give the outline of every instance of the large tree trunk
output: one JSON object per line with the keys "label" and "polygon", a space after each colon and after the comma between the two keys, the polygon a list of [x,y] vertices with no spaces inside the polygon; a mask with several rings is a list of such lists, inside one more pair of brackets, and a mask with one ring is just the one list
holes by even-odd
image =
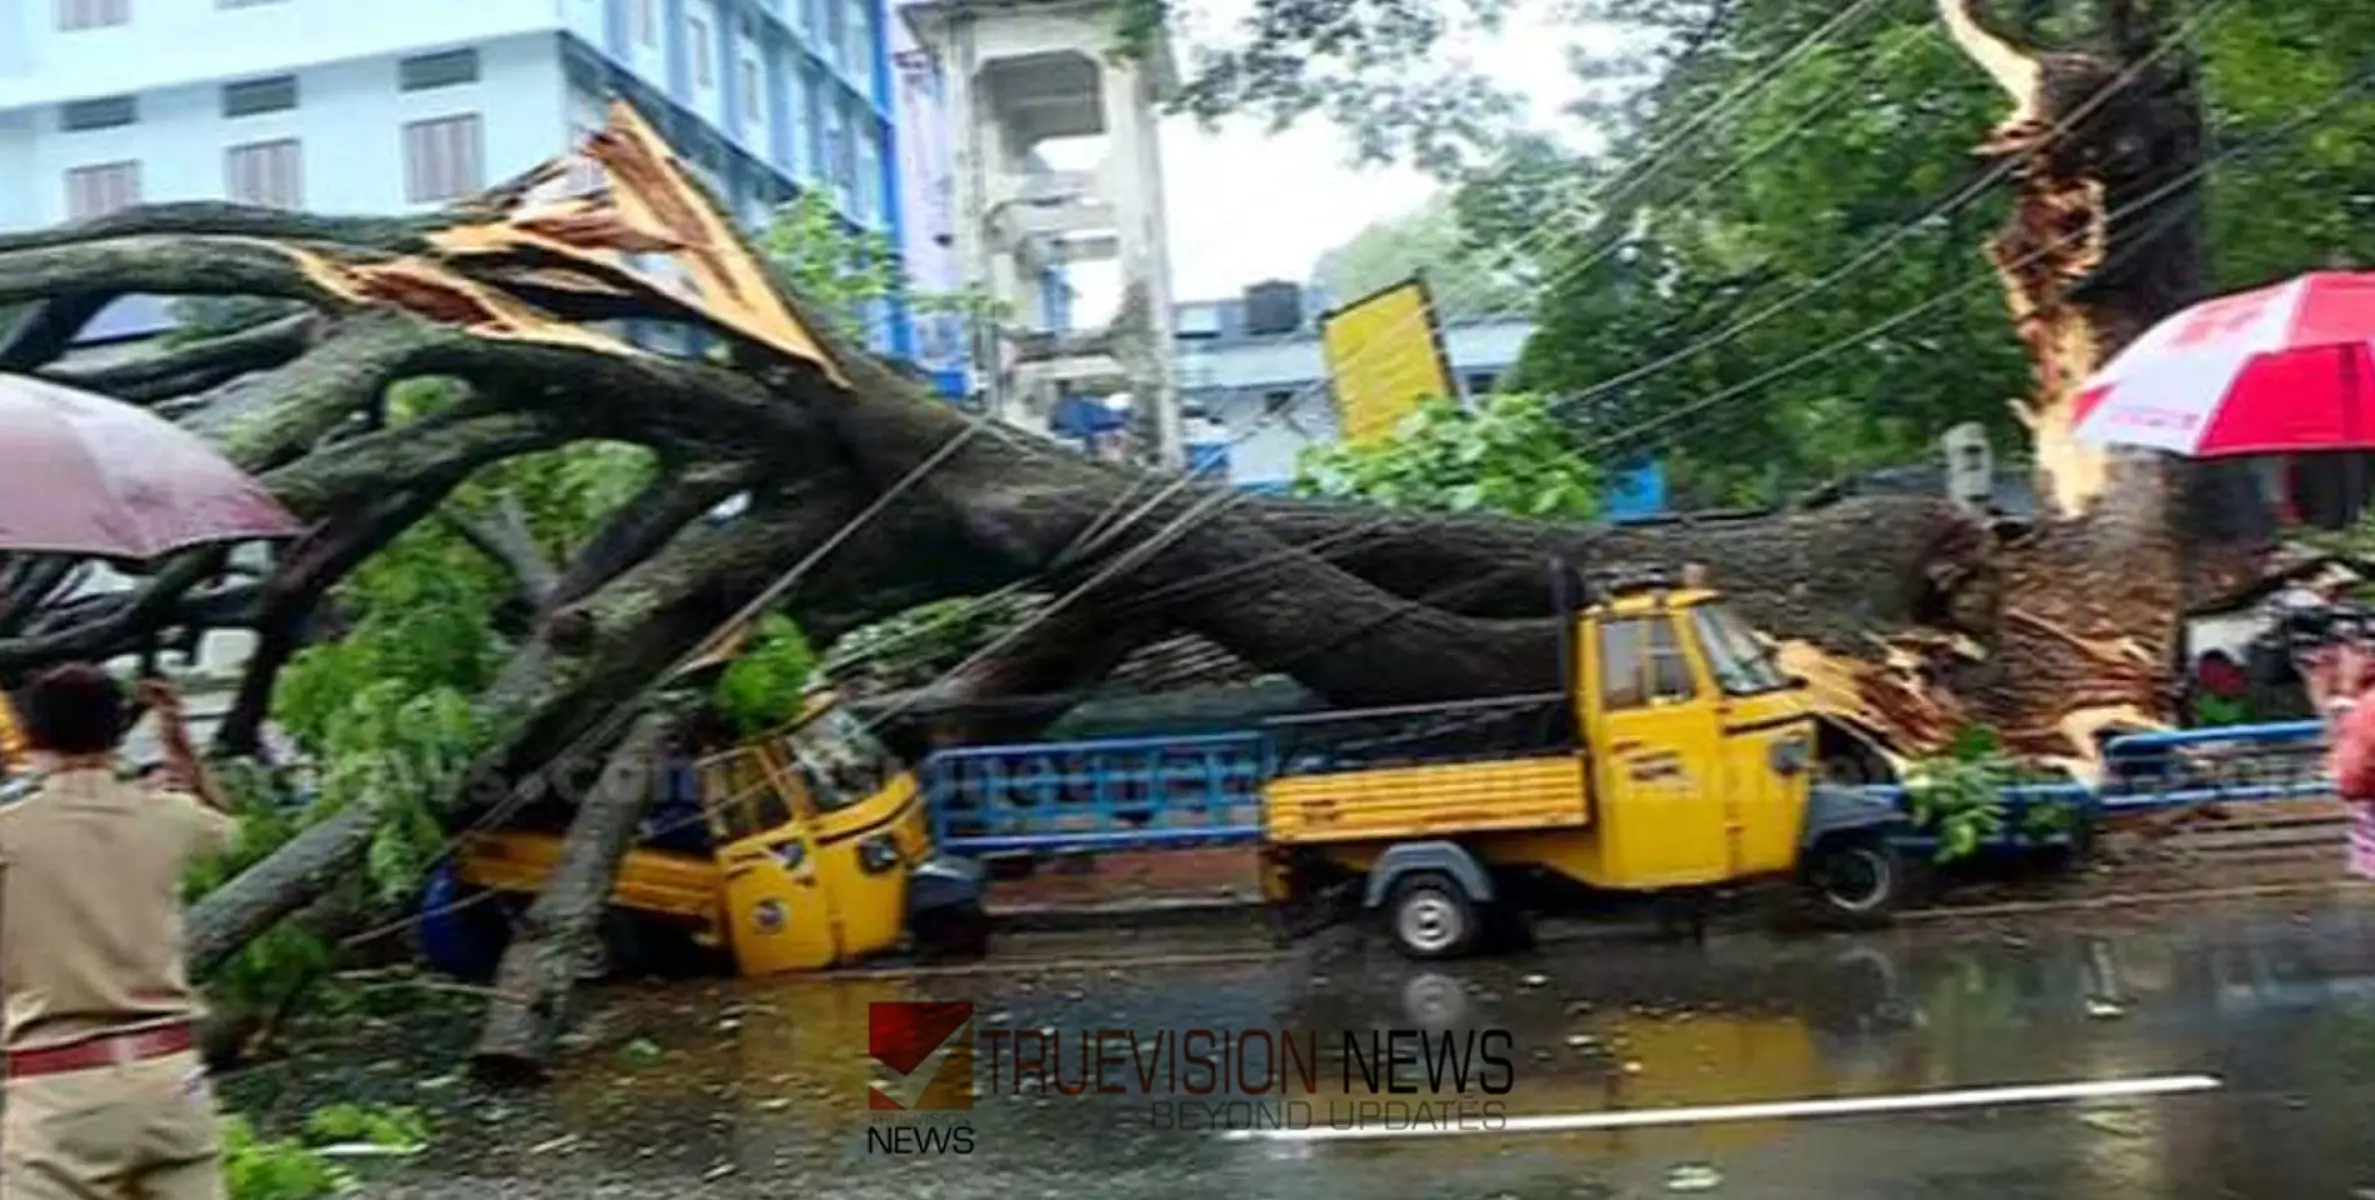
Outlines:
{"label": "large tree trunk", "polygon": [[1987,250],[2004,283],[2011,315],[2036,369],[2035,395],[2015,405],[2035,440],[2038,486],[2047,518],[2002,554],[2001,614],[1989,665],[1959,673],[1958,691],[2004,726],[2011,746],[2036,754],[2083,754],[2085,737],[2108,725],[2163,720],[2173,712],[2173,662],[2187,600],[2256,570],[2272,533],[2267,509],[2238,466],[2178,463],[2158,453],[2088,445],[2074,438],[2077,392],[2085,379],[2149,327],[2201,296],[2208,271],[2201,205],[2205,134],[2194,58],[2168,2],[2114,4],[2081,48],[2045,51],[1988,29],[1972,0],[1938,0],[1949,30],[1968,55],[2006,90],[2015,110],[1978,148],[1984,160],[2009,168],[2014,198],[2012,217]]}
{"label": "large tree trunk", "polygon": [[[1256,671],[1283,673],[1332,703],[1362,705],[1538,691],[1559,679],[1548,566],[1703,568],[1812,680],[1821,709],[1908,753],[1937,745],[1968,720],[1995,721],[2025,750],[2082,755],[2093,724],[2154,715],[2176,601],[2177,487],[2153,464],[2094,468],[2052,431],[2074,377],[2199,285],[2199,229],[2189,192],[2140,236],[2113,220],[2110,253],[2063,262],[2042,275],[2009,249],[2199,160],[2189,77],[2173,74],[2063,136],[1999,137],[1990,152],[2022,156],[2016,225],[1997,249],[2019,324],[2041,363],[2037,422],[2057,517],[2010,546],[1936,498],[1865,498],[1776,514],[1603,530],[1495,517],[1451,517],[1256,498],[1089,461],[1049,441],[973,421],[835,335],[788,294],[651,130],[623,105],[589,147],[613,184],[606,196],[542,203],[532,190],[569,167],[558,161],[456,209],[411,219],[327,218],[216,204],[146,206],[56,231],[0,238],[0,308],[28,306],[0,341],[0,370],[43,370],[152,405],[212,439],[321,528],[264,582],[226,578],[219,556],[188,555],[163,564],[128,595],[58,601],[76,565],[35,558],[6,567],[43,599],[0,607],[0,672],[139,649],[169,631],[252,627],[267,636],[227,742],[250,746],[278,669],[325,590],[481,466],[591,438],[634,442],[658,452],[663,476],[566,564],[526,561],[516,535],[474,530],[544,607],[481,704],[494,744],[441,805],[454,824],[588,792],[565,777],[672,668],[754,607],[789,610],[819,643],[929,600],[1024,590],[1061,597],[941,691],[962,700],[1075,692],[1158,641],[1200,637]],[[191,916],[192,964],[201,973],[359,867],[374,827],[360,807],[334,815],[201,903]],[[56,362],[78,327],[122,294],[243,295],[295,302],[309,312],[129,366],[74,368]],[[616,854],[617,808],[587,819],[550,927],[564,941]],[[2047,113],[2132,50],[2065,62],[2006,48],[2022,103]],[[617,318],[692,324],[726,343],[724,355],[688,361],[639,352],[596,329]],[[460,403],[408,422],[386,410],[389,385],[430,376],[461,384]],[[540,1058],[550,983],[531,986],[496,1043]],[[691,286],[660,286],[630,266],[629,255],[671,259]],[[1063,706],[1059,700],[979,728],[1018,737]],[[749,510],[724,524],[699,519],[721,499],[748,492]]]}
{"label": "large tree trunk", "polygon": [[668,739],[669,721],[657,713],[642,716],[611,752],[600,781],[578,806],[555,871],[516,925],[495,976],[495,995],[472,1058],[480,1075],[506,1082],[540,1079],[565,1025],[570,995],[610,900],[616,873],[657,783],[656,767]]}

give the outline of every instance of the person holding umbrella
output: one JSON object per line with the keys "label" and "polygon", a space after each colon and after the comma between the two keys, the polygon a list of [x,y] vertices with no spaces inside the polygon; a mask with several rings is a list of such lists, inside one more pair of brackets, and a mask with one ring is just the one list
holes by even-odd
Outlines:
{"label": "person holding umbrella", "polygon": [[[6,1104],[0,1119],[0,1196],[13,1200],[81,1200],[100,1195],[169,1200],[216,1200],[224,1194],[217,1113],[194,1036],[201,1005],[185,968],[182,880],[192,862],[229,846],[237,824],[194,748],[176,691],[161,679],[143,680],[136,697],[160,721],[167,781],[129,779],[117,757],[128,705],[124,689],[99,666],[71,663],[38,675],[18,699],[35,770],[0,807],[0,1049],[4,1049]],[[138,408],[22,376],[0,376],[0,550],[143,563],[195,546],[296,536],[303,528],[270,493],[193,434]]]}

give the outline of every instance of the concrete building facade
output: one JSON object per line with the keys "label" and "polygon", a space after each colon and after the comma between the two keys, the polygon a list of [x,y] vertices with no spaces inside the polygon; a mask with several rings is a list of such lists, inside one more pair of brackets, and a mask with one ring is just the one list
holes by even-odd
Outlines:
{"label": "concrete building facade", "polygon": [[[1026,428],[1060,432],[1065,408],[1080,404],[1125,407],[1158,461],[1175,466],[1184,461],[1171,353],[1172,297],[1157,132],[1159,99],[1177,84],[1166,44],[1134,59],[1114,54],[1117,16],[1112,0],[921,0],[900,10],[937,72],[950,133],[950,242],[963,285],[983,291],[1001,307],[997,319],[972,322],[971,355],[984,405],[998,418]],[[1072,264],[1118,261],[1121,280],[1120,312],[1108,329],[1087,333],[1071,329],[1063,271]],[[1039,151],[1051,141],[1101,139],[1102,153],[1087,170],[1050,170]]]}
{"label": "concrete building facade", "polygon": [[[143,202],[222,198],[331,213],[425,210],[511,176],[561,152],[599,123],[607,97],[633,101],[746,222],[805,191],[821,192],[851,224],[904,242],[888,11],[883,0],[417,0],[381,5],[342,0],[6,0],[0,3],[0,228],[41,227]],[[897,355],[912,353],[913,331],[898,312],[884,313],[876,344]]]}
{"label": "concrete building facade", "polygon": [[[1180,304],[1176,317],[1177,372],[1183,409],[1199,452],[1209,456],[1226,447],[1226,477],[1240,486],[1281,489],[1293,478],[1297,458],[1305,447],[1333,442],[1340,436],[1334,398],[1327,386],[1318,323],[1327,306],[1324,298],[1306,291],[1282,329],[1248,319],[1249,304],[1242,297]],[[1442,340],[1463,394],[1473,397],[1489,393],[1514,363],[1532,326],[1523,320],[1445,324]]]}

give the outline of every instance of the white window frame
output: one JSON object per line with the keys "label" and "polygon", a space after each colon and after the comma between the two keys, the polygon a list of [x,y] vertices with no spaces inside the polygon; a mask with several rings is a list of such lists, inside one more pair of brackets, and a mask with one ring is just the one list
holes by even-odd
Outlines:
{"label": "white window frame", "polygon": [[60,32],[70,32],[124,26],[131,21],[131,0],[55,0],[55,25]]}
{"label": "white window frame", "polygon": [[[65,174],[67,220],[82,222],[141,203],[141,173],[139,160],[120,160],[111,162],[87,164],[69,169]],[[95,202],[83,204],[85,198]]]}
{"label": "white window frame", "polygon": [[[477,193],[485,187],[484,123],[481,113],[470,112],[406,122],[400,132],[408,204],[446,203]],[[440,154],[453,148],[450,131],[467,131],[460,160],[425,158],[423,152],[435,144]],[[432,143],[426,140],[433,131],[448,135],[448,140]]]}
{"label": "white window frame", "polygon": [[716,86],[715,51],[712,31],[708,22],[698,15],[688,15],[686,19],[687,37],[691,48],[693,81],[696,87],[711,88]]}
{"label": "white window frame", "polygon": [[[301,142],[293,137],[250,142],[230,146],[225,149],[225,194],[235,201],[265,207],[295,210],[303,208],[303,170]],[[242,179],[253,179],[259,186],[242,188]]]}

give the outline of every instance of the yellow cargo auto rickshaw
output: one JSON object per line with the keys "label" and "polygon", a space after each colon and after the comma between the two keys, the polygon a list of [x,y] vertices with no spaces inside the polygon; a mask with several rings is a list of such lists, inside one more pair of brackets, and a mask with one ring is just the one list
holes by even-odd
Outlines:
{"label": "yellow cargo auto rickshaw", "polygon": [[1563,618],[1565,689],[1555,694],[1278,718],[1267,724],[1277,771],[1261,785],[1267,897],[1295,924],[1299,908],[1357,896],[1408,956],[1424,959],[1456,956],[1496,941],[1523,940],[1526,913],[1535,908],[1594,892],[1702,897],[1717,887],[1755,880],[1794,880],[1817,918],[1850,926],[1886,921],[1903,900],[1911,872],[1893,843],[1906,817],[1886,799],[1812,782],[1817,730],[1813,714],[1760,637],[1715,592],[1650,576],[1605,586],[1598,601]]}
{"label": "yellow cargo auto rickshaw", "polygon": [[[799,722],[777,732],[680,757],[666,773],[671,788],[650,807],[641,838],[621,862],[602,938],[606,961],[589,965],[589,973],[729,959],[737,973],[754,976],[841,966],[905,949],[931,956],[980,953],[988,937],[979,865],[935,853],[926,809],[914,775],[835,696],[818,693]],[[461,976],[490,970],[508,926],[504,909],[531,899],[560,860],[562,834],[530,825],[469,835],[432,881],[423,905],[422,946],[431,964]],[[473,901],[472,892],[497,893],[494,903]]]}

